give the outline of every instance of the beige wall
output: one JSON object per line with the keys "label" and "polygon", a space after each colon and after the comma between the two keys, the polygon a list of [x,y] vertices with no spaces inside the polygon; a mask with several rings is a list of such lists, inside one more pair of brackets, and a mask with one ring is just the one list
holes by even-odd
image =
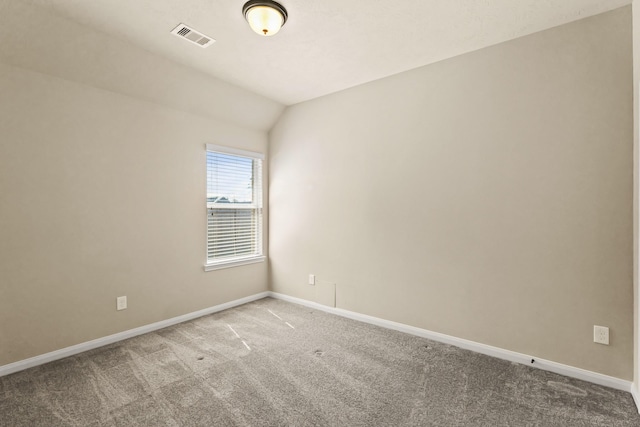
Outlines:
{"label": "beige wall", "polygon": [[[205,210],[205,143],[210,143],[267,152],[267,132],[283,109],[282,105],[171,61],[25,2],[0,2],[0,366],[5,364],[268,290],[267,263],[263,263],[204,273],[206,220]],[[117,313],[115,306],[116,296],[128,295],[129,309]],[[29,36],[22,29],[32,28]]]}
{"label": "beige wall", "polygon": [[[640,229],[639,225],[640,215],[639,207],[640,195],[639,159],[640,153],[639,129],[640,99],[639,95],[640,85],[640,3],[636,0],[632,3],[633,39],[633,95],[634,151],[633,155],[634,163],[634,173],[633,212],[634,230],[633,230],[634,242],[634,319],[634,387],[636,395],[640,398],[640,319],[639,312],[640,308],[639,273],[640,262],[639,261],[639,247]],[[637,403],[640,411],[640,400]]]}
{"label": "beige wall", "polygon": [[[0,365],[172,317],[267,290],[267,263],[204,273],[206,227],[205,198],[205,143],[213,143],[266,152],[267,134],[86,86],[0,63],[0,301]],[[128,295],[129,309],[116,312],[116,296]]]}
{"label": "beige wall", "polygon": [[[632,196],[633,161],[631,9],[627,7],[290,107],[270,134],[270,278],[273,291],[327,303],[334,282],[336,306],[527,354],[629,380],[633,377]],[[611,327],[611,346],[593,344],[593,324]],[[315,273],[319,282],[315,288],[306,284],[308,273]]]}

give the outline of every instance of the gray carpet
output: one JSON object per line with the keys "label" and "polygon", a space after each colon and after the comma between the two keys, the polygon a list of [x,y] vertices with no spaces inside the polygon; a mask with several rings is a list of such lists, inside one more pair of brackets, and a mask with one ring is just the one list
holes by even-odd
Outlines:
{"label": "gray carpet", "polygon": [[293,304],[268,298],[8,376],[0,378],[0,426],[406,426],[640,426],[640,419],[630,394],[481,355],[424,339],[349,320]]}

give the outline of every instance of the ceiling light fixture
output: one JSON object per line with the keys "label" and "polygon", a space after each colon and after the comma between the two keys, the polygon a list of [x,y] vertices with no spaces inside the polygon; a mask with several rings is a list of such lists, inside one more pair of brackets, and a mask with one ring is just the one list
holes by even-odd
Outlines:
{"label": "ceiling light fixture", "polygon": [[243,14],[253,31],[264,36],[271,36],[277,33],[286,22],[288,17],[286,9],[277,2],[268,0],[265,1],[251,0],[243,5]]}

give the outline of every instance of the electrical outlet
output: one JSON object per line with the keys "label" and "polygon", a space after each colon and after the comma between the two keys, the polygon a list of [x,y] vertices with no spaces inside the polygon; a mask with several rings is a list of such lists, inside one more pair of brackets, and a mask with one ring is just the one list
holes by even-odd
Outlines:
{"label": "electrical outlet", "polygon": [[594,342],[600,344],[609,345],[609,328],[607,327],[594,325]]}
{"label": "electrical outlet", "polygon": [[315,275],[313,274],[309,274],[308,284],[311,285],[315,285]]}
{"label": "electrical outlet", "polygon": [[125,296],[120,296],[122,297],[117,297],[117,309],[118,311],[127,309],[127,297]]}

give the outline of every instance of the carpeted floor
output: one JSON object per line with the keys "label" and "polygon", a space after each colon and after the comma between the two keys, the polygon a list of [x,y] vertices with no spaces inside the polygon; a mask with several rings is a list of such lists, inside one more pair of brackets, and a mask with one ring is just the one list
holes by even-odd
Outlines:
{"label": "carpeted floor", "polygon": [[269,298],[8,376],[0,378],[0,426],[380,426],[640,426],[640,419],[630,394],[481,355],[424,339],[342,318],[293,304]]}

